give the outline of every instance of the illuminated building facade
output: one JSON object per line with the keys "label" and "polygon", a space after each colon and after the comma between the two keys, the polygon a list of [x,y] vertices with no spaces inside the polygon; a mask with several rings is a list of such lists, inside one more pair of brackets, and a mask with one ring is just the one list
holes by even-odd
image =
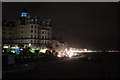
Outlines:
{"label": "illuminated building facade", "polygon": [[[12,35],[11,33],[11,38],[10,35],[8,35],[3,34],[4,37],[4,35],[8,38],[9,37],[8,41],[10,42],[11,41],[13,42],[10,44],[16,45],[21,44],[29,46],[30,43],[31,47],[38,48],[50,47],[52,44],[52,33],[51,20],[49,19],[39,20],[38,17],[35,16],[33,19],[29,14],[26,9],[24,9],[21,11],[20,18],[16,23],[16,26],[14,27],[9,27],[10,28],[8,31],[3,30],[4,32],[2,33],[6,32],[10,32],[11,31]],[[5,27],[3,28],[9,28],[7,27]],[[11,28],[12,30],[10,30]]]}
{"label": "illuminated building facade", "polygon": [[55,38],[57,39],[54,38],[52,41],[52,46],[53,50],[59,51],[62,50],[63,52],[64,49],[68,49],[68,47],[67,43],[62,40],[63,39],[59,39]]}

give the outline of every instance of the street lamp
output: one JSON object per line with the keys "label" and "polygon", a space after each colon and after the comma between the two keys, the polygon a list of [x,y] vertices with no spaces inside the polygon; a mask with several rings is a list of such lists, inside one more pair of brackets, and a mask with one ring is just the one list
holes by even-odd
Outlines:
{"label": "street lamp", "polygon": [[29,43],[29,47],[31,47],[31,43]]}

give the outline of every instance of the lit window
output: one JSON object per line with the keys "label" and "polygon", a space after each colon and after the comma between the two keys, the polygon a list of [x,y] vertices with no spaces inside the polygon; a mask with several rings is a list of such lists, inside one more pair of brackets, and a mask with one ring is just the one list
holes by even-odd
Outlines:
{"label": "lit window", "polygon": [[37,21],[37,19],[34,20]]}
{"label": "lit window", "polygon": [[33,21],[33,19],[30,20]]}

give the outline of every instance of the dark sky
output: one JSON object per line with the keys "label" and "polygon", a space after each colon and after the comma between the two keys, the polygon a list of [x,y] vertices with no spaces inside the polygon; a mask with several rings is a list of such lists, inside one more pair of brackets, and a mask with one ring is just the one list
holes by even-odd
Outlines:
{"label": "dark sky", "polygon": [[41,2],[33,3],[34,2],[28,3],[29,2],[23,3],[12,3],[8,2],[10,3],[4,3],[2,4],[3,8],[3,19],[5,19],[14,20],[19,18],[21,9],[26,8],[29,12],[31,16],[37,16],[41,18],[51,18],[53,26],[53,31],[56,36],[58,35],[62,37],[64,41],[66,41],[67,42],[69,46],[85,48],[84,47],[91,49],[117,49],[118,47],[119,28],[118,23],[119,23],[118,12],[118,4],[116,3],[110,2],[112,3],[103,2],[105,3],[87,3],[79,2],[75,3],[71,2],[66,2],[62,3],[58,2],[59,3],[53,2],[55,3],[51,2],[45,3]]}

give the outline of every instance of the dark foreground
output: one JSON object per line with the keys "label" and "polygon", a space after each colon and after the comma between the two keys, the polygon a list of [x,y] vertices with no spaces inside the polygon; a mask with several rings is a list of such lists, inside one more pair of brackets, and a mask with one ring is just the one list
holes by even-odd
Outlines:
{"label": "dark foreground", "polygon": [[[120,53],[92,53],[90,54],[85,54],[81,56],[78,56],[69,58],[65,58],[55,59],[52,61],[40,63],[40,65],[38,64],[31,69],[29,70],[25,70],[16,72],[12,72],[7,74],[7,73],[3,75],[3,80],[14,80],[12,79],[16,80],[21,79],[19,80],[26,79],[37,79],[41,80],[48,79],[79,79],[86,79],[103,80],[101,79],[110,80],[120,79],[119,71],[120,73],[119,66],[119,61]],[[27,67],[29,68],[29,64]]]}

